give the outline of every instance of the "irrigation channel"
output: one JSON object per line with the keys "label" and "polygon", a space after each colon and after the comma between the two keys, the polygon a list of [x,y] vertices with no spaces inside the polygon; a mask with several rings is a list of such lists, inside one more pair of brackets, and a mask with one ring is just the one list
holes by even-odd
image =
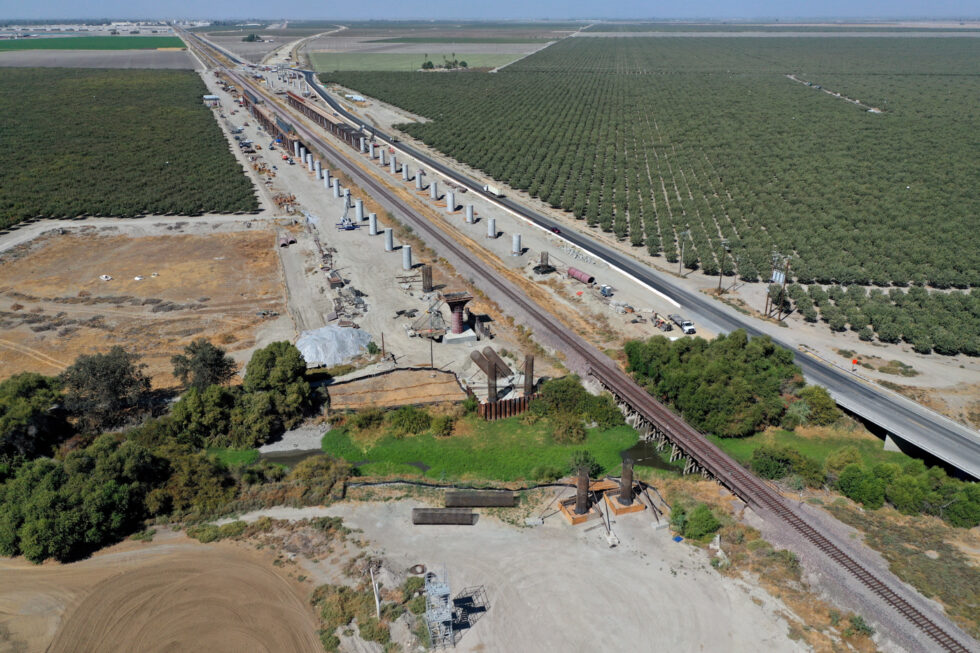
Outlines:
{"label": "irrigation channel", "polygon": [[[843,568],[868,589],[929,637],[944,650],[967,653],[971,650],[877,576],[865,568],[843,550],[847,543],[835,543],[817,529],[775,490],[748,472],[715,445],[656,400],[610,359],[561,324],[491,267],[441,230],[356,164],[345,167],[352,178],[378,201],[387,204],[400,219],[409,222],[425,241],[439,249],[439,254],[449,260],[459,271],[461,267],[474,274],[490,297],[501,305],[524,314],[536,332],[561,345],[562,350],[585,364],[588,374],[613,394],[633,424],[639,428],[651,429],[696,462],[696,470],[711,476],[769,519],[785,523],[830,560]],[[185,38],[207,51],[201,53],[239,85],[259,97],[266,97],[265,93],[222,62],[220,58],[232,59],[196,35],[184,34]],[[294,128],[309,149],[338,162],[352,158],[349,151],[342,151],[299,121],[293,121]]]}

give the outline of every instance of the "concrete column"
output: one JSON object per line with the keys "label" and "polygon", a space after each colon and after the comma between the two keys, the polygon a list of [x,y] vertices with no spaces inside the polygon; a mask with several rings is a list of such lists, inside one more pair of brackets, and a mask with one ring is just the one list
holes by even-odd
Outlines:
{"label": "concrete column", "polygon": [[402,264],[403,266],[403,270],[407,271],[412,269],[412,257],[411,246],[407,245],[402,245],[403,260]]}
{"label": "concrete column", "polygon": [[340,198],[339,182],[339,178],[333,178],[332,182],[333,186],[333,198]]}
{"label": "concrete column", "polygon": [[314,170],[314,163],[313,159],[312,154],[308,154],[307,157],[307,163],[308,171],[313,172]]}
{"label": "concrete column", "polygon": [[300,148],[300,160],[301,164],[306,162],[306,157],[307,151],[305,147],[301,145]]}
{"label": "concrete column", "polygon": [[321,163],[318,159],[314,163],[314,169],[316,177],[316,179],[320,179],[322,174]]}
{"label": "concrete column", "polygon": [[446,207],[447,213],[452,213],[455,209],[455,193],[452,191],[448,191],[446,194],[446,200],[447,204]]}
{"label": "concrete column", "polygon": [[385,149],[381,147],[380,152],[380,165],[383,166],[387,165],[387,154]]}
{"label": "concrete column", "polygon": [[328,169],[324,169],[322,172],[323,180],[324,184],[324,188],[329,188],[331,184],[331,175]]}
{"label": "concrete column", "polygon": [[385,242],[385,251],[390,252],[394,250],[393,231],[391,228],[387,228],[384,230]]}
{"label": "concrete column", "polygon": [[497,237],[496,224],[495,218],[488,218],[488,222],[487,237],[493,239]]}
{"label": "concrete column", "polygon": [[377,235],[378,231],[377,224],[377,214],[373,212],[369,214],[369,235],[373,236]]}
{"label": "concrete column", "polygon": [[633,483],[633,461],[629,458],[624,458],[622,466],[622,474],[619,497],[619,502],[623,505],[627,506],[632,505],[633,499],[632,489]]}
{"label": "concrete column", "polygon": [[294,141],[293,143],[294,155],[295,158],[299,158],[300,148],[299,142],[298,141]]}
{"label": "concrete column", "polygon": [[474,208],[472,204],[468,204],[466,207],[466,223],[470,224],[474,223]]}
{"label": "concrete column", "polygon": [[397,171],[396,155],[392,153],[389,163],[390,173],[394,175]]}
{"label": "concrete column", "polygon": [[422,169],[419,169],[416,174],[416,179],[415,177],[416,185],[416,189],[420,192],[423,188],[422,174]]}
{"label": "concrete column", "polygon": [[407,166],[408,165],[403,164],[402,167],[402,171],[403,181],[407,182],[408,180],[409,182],[409,170]]}
{"label": "concrete column", "polygon": [[355,204],[356,220],[359,222],[364,220],[364,204],[362,199],[355,200]]}
{"label": "concrete column", "polygon": [[433,180],[430,185],[430,197],[433,201],[438,199],[438,182],[435,180]]}
{"label": "concrete column", "polygon": [[521,255],[522,251],[521,238],[521,234],[516,233],[512,235],[512,256],[517,256]]}
{"label": "concrete column", "polygon": [[370,144],[369,142],[369,156],[372,160],[376,157],[375,150],[375,143],[371,142]]}
{"label": "concrete column", "polygon": [[359,142],[359,148],[361,153],[364,153],[366,150],[365,139],[364,137],[360,137]]}

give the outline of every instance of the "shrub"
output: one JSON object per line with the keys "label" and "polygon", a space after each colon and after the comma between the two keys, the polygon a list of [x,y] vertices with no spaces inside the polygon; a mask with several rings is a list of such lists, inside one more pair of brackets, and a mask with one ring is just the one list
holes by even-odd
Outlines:
{"label": "shrub", "polygon": [[753,452],[750,462],[750,466],[759,476],[769,479],[780,479],[792,474],[797,474],[806,485],[813,487],[819,487],[823,485],[825,477],[818,463],[785,446],[761,446]]}
{"label": "shrub", "polygon": [[573,454],[570,460],[570,469],[572,474],[577,474],[579,469],[583,466],[587,468],[590,477],[594,477],[602,472],[602,467],[588,450],[576,450]]}
{"label": "shrub", "polygon": [[436,417],[432,421],[432,433],[437,437],[448,437],[452,435],[455,425],[455,418],[447,415],[441,415]]}
{"label": "shrub", "polygon": [[404,406],[392,412],[387,415],[387,421],[395,433],[401,435],[417,435],[427,430],[431,424],[431,417],[427,411],[411,406]]}
{"label": "shrub", "polygon": [[712,534],[720,528],[721,524],[714,515],[710,508],[705,504],[701,503],[696,506],[692,512],[688,515],[683,528],[683,535],[688,538],[698,540]]}
{"label": "shrub", "polygon": [[346,422],[350,427],[356,430],[366,430],[377,426],[383,423],[385,415],[381,409],[376,407],[369,407],[348,416]]}
{"label": "shrub", "polygon": [[830,425],[835,423],[842,415],[835,402],[824,387],[820,386],[807,386],[797,392],[797,396],[801,399],[806,401],[810,409],[809,418],[809,422],[818,425]]}
{"label": "shrub", "polygon": [[368,354],[373,355],[380,353],[380,349],[374,341],[370,341],[366,347]]}
{"label": "shrub", "polygon": [[424,586],[424,578],[417,576],[409,576],[402,586],[402,601],[406,602],[415,597],[415,594],[423,590]]}
{"label": "shrub", "polygon": [[857,448],[853,446],[845,446],[829,454],[825,462],[825,467],[828,473],[839,474],[846,467],[851,464],[861,464],[863,459]]}
{"label": "shrub", "polygon": [[559,414],[552,417],[552,436],[557,443],[568,444],[580,443],[585,440],[586,434],[581,418],[567,414]]}

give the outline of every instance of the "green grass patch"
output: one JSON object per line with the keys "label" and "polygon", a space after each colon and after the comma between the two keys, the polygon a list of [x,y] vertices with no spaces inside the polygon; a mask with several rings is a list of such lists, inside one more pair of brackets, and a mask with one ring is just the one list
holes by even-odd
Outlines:
{"label": "green grass patch", "polygon": [[[322,442],[324,451],[349,462],[371,461],[359,466],[361,473],[368,475],[421,475],[435,479],[481,479],[507,481],[522,479],[535,480],[532,470],[549,467],[567,472],[573,452],[584,449],[590,452],[606,473],[616,470],[621,464],[619,452],[630,447],[637,441],[637,434],[632,428],[621,426],[606,430],[592,429],[587,431],[585,443],[577,444],[556,444],[552,438],[549,420],[542,420],[532,425],[523,424],[518,417],[488,423],[473,416],[462,419],[456,435],[446,438],[437,438],[427,433],[417,436],[399,438],[387,432],[371,442],[345,429],[335,429],[325,435]],[[407,463],[420,462],[431,467],[425,472]]]}
{"label": "green grass patch", "polygon": [[0,51],[35,50],[138,50],[168,48],[185,48],[183,41],[177,37],[135,36],[97,36],[69,37],[64,37],[8,40],[0,40]]}
{"label": "green grass patch", "polygon": [[707,437],[743,465],[748,466],[754,450],[766,445],[779,445],[788,446],[802,455],[817,461],[824,466],[827,456],[845,446],[853,446],[859,451],[865,465],[872,465],[880,462],[903,463],[911,459],[903,453],[884,451],[882,442],[871,436],[843,433],[822,437],[810,435],[805,436],[789,431],[775,429],[744,438],[721,438],[714,436]]}
{"label": "green grass patch", "polygon": [[250,465],[258,461],[259,455],[258,450],[253,449],[210,448],[206,450],[209,456],[213,457],[226,466],[232,466],[242,464]]}
{"label": "green grass patch", "polygon": [[[396,71],[407,72],[419,70],[426,59],[423,53],[340,53],[314,52],[309,55],[315,70],[319,72],[346,71]],[[518,53],[504,54],[469,54],[456,52],[456,58],[467,62],[469,68],[491,68],[501,66],[517,59],[522,55]],[[430,53],[428,58],[438,67],[441,63],[441,53]]]}

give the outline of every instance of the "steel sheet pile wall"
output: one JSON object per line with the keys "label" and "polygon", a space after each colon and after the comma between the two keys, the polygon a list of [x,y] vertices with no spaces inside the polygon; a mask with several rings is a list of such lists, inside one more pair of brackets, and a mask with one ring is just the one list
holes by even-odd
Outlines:
{"label": "steel sheet pile wall", "polygon": [[472,491],[448,491],[445,496],[445,504],[447,508],[480,507],[513,507],[516,503],[516,493],[509,491],[484,491],[474,490]]}
{"label": "steel sheet pile wall", "polygon": [[540,395],[535,394],[489,403],[481,403],[478,408],[478,415],[486,420],[490,421],[515,416],[523,413],[529,408],[531,401]]}
{"label": "steel sheet pile wall", "polygon": [[412,523],[415,525],[435,525],[439,524],[460,525],[474,525],[476,515],[471,510],[464,508],[413,508],[412,513]]}

